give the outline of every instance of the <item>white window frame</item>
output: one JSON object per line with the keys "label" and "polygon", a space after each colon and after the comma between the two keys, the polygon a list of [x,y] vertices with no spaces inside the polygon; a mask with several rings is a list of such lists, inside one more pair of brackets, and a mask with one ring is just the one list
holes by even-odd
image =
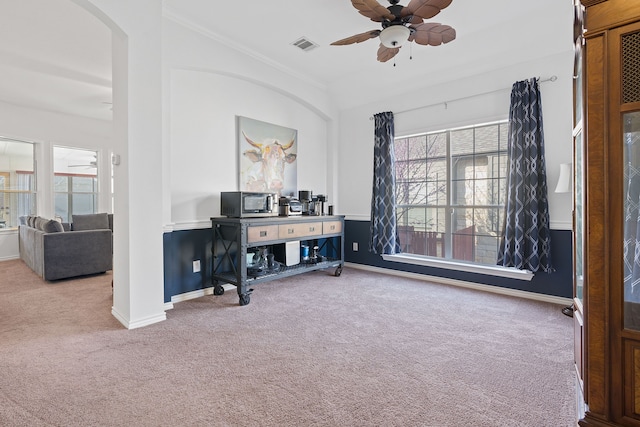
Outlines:
{"label": "white window frame", "polygon": [[[431,256],[408,253],[404,253],[393,255],[382,255],[383,260],[388,261],[475,273],[484,274],[521,280],[529,280],[533,279],[533,272],[470,261],[457,260],[452,258],[451,248],[453,235],[452,231],[453,213],[455,209],[482,209],[487,208],[496,210],[496,205],[489,206],[476,204],[468,205],[456,205],[453,199],[454,193],[453,189],[454,181],[452,168],[453,158],[451,154],[451,134],[456,131],[463,130],[473,130],[489,126],[509,126],[505,119],[493,122],[477,124],[462,127],[396,137],[395,141],[415,137],[427,137],[431,135],[446,134],[446,154],[439,157],[444,157],[446,162],[446,204],[402,205],[403,207],[414,206],[419,207],[445,209],[445,231],[438,231],[444,235],[444,252],[438,251],[440,256]],[[495,153],[499,155],[506,155],[506,140],[505,149]],[[503,209],[503,205],[497,205],[498,209]],[[428,181],[425,175],[425,189]],[[502,201],[504,204],[506,197],[502,196]],[[475,154],[475,146],[474,150],[471,154]],[[402,225],[399,220],[398,225]],[[501,190],[506,191],[506,188]]]}

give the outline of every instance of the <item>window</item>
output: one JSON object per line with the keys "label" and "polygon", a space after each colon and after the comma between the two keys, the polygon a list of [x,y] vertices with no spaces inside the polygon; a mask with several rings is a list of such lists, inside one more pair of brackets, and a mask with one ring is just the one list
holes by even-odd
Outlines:
{"label": "window", "polygon": [[88,214],[97,212],[98,196],[97,167],[97,153],[92,151],[61,147],[54,147],[54,193],[55,215],[61,218],[63,222],[70,222],[73,214]]}
{"label": "window", "polygon": [[507,140],[508,123],[501,122],[411,136],[395,139],[397,214],[399,238],[402,252],[448,259],[495,265],[503,223],[506,191],[506,178],[508,167]]}
{"label": "window", "polygon": [[0,137],[0,229],[17,227],[21,216],[32,215],[36,213],[36,191],[34,159],[34,143],[7,139]]}

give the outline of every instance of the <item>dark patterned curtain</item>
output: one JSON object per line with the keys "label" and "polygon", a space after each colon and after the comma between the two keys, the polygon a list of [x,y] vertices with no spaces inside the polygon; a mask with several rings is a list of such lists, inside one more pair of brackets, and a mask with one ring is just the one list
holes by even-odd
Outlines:
{"label": "dark patterned curtain", "polygon": [[509,167],[504,227],[499,251],[497,265],[529,270],[535,272],[541,270],[547,272],[553,271],[551,263],[549,218],[547,188],[544,153],[544,142],[541,98],[537,78],[526,81],[516,82],[512,88],[509,121]]}
{"label": "dark patterned curtain", "polygon": [[371,219],[369,251],[378,254],[395,254],[400,252],[400,247],[397,232],[396,212],[395,203],[395,166],[394,143],[394,119],[392,111],[375,114],[375,134],[373,190],[371,205]]}

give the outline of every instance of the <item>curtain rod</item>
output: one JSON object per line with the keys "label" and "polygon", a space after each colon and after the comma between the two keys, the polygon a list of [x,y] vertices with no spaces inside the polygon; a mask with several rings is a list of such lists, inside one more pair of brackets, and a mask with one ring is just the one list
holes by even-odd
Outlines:
{"label": "curtain rod", "polygon": [[[443,104],[446,110],[449,103],[463,100],[485,95],[493,93],[505,91],[511,88],[503,88],[490,91],[472,95],[451,100],[427,105],[413,108],[393,113],[396,115],[401,114],[417,110],[424,109]],[[537,80],[541,83],[550,81],[554,83],[557,79],[557,75],[552,75],[551,77],[541,80],[538,76]],[[374,120],[374,116],[370,116],[369,120]]]}

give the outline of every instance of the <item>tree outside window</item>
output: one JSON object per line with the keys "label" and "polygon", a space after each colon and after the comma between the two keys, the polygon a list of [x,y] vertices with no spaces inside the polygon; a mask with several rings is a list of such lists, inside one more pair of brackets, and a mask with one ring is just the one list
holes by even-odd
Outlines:
{"label": "tree outside window", "polygon": [[501,231],[506,190],[507,158],[507,122],[489,124],[399,138],[395,140],[398,232],[403,252],[408,253],[487,264],[495,264]]}

